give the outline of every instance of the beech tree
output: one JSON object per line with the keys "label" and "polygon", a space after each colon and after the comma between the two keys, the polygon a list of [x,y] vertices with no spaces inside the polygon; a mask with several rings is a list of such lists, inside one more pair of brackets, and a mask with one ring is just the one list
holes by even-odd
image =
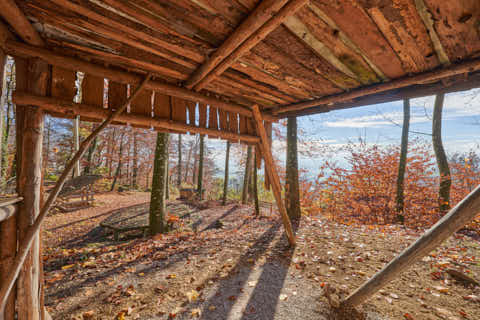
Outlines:
{"label": "beech tree", "polygon": [[226,149],[225,168],[225,172],[224,181],[223,192],[222,205],[225,206],[226,204],[228,190],[229,174],[229,166],[230,146],[230,141],[227,141],[226,145]]}
{"label": "beech tree", "polygon": [[178,134],[178,155],[177,174],[177,187],[179,187],[180,189],[181,183],[182,163],[182,135],[180,134]]}
{"label": "beech tree", "polygon": [[288,214],[291,219],[299,219],[301,216],[300,199],[299,186],[298,163],[297,138],[297,121],[296,117],[289,117],[287,124],[287,143],[286,166],[286,184],[285,188],[286,192],[285,197],[286,207]]}
{"label": "beech tree", "polygon": [[149,218],[149,225],[151,234],[163,233],[166,231],[164,222],[166,213],[166,194],[167,182],[168,146],[169,133],[162,133],[158,132],[157,137],[153,169],[152,184]]}
{"label": "beech tree", "polygon": [[450,208],[450,197],[451,179],[449,166],[445,151],[443,146],[441,134],[442,124],[442,113],[445,94],[438,94],[435,99],[432,126],[432,137],[433,147],[440,176],[439,195],[439,209],[441,213],[446,213]]}
{"label": "beech tree", "polygon": [[410,102],[407,98],[403,102],[403,110],[404,116],[402,129],[401,146],[400,156],[399,163],[397,180],[396,199],[397,218],[400,223],[404,224],[404,217],[403,213],[404,209],[404,180],[406,168],[407,155],[408,149],[408,140],[410,120]]}
{"label": "beech tree", "polygon": [[255,215],[257,215],[257,217],[260,213],[259,201],[258,194],[258,181],[257,164],[256,166],[257,160],[257,158],[258,156],[256,151],[254,156],[253,173],[253,178],[252,182],[253,186],[253,193],[255,208]]}
{"label": "beech tree", "polygon": [[198,174],[198,178],[197,191],[201,200],[203,197],[203,180],[204,160],[204,135],[200,135],[200,148],[199,155]]}
{"label": "beech tree", "polygon": [[247,151],[247,156],[245,166],[244,180],[243,184],[242,195],[242,204],[246,204],[247,203],[247,199],[249,187],[249,184],[251,176],[251,170],[252,146],[248,144]]}

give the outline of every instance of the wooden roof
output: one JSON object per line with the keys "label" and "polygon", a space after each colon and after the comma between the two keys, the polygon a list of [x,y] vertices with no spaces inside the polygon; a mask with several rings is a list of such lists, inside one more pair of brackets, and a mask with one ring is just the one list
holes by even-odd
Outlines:
{"label": "wooden roof", "polygon": [[478,86],[479,76],[476,72],[480,67],[480,1],[475,0],[265,0],[62,0],[20,0],[15,2],[41,36],[48,50],[101,65],[135,73],[153,72],[156,80],[249,108],[258,103],[264,113],[280,116],[309,114],[372,103],[383,102],[435,93],[467,89]]}

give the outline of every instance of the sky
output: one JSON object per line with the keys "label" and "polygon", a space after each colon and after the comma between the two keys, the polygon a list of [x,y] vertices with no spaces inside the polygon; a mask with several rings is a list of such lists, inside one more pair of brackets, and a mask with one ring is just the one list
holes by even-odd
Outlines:
{"label": "sky", "polygon": [[[310,116],[298,117],[299,138],[303,143],[299,145],[299,149],[305,149],[307,145],[315,150],[325,144],[333,147],[346,145],[349,141],[357,142],[361,136],[368,144],[389,145],[400,144],[401,130],[403,119],[403,101],[392,102],[329,112]],[[442,126],[442,137],[447,157],[457,152],[466,152],[472,150],[480,150],[480,88],[464,92],[447,94],[444,102]],[[417,137],[431,142],[431,136],[420,133],[431,134],[434,96],[411,100],[410,139]],[[299,155],[299,168],[307,169],[312,177],[318,174],[319,162],[327,160],[320,150],[306,156]],[[223,171],[225,155],[225,142],[221,141],[209,140],[217,165]],[[285,162],[285,140],[278,140],[273,142],[273,153]],[[340,163],[344,162],[344,155],[339,152],[332,157]],[[232,162],[233,170],[240,170]],[[280,129],[284,131],[282,125],[277,125]],[[332,160],[331,153],[328,159]]]}

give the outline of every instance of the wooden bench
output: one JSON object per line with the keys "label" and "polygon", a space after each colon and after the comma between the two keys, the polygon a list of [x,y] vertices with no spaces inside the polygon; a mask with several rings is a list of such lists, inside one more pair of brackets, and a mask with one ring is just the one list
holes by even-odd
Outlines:
{"label": "wooden bench", "polygon": [[83,176],[79,176],[67,181],[64,186],[57,199],[56,207],[63,212],[70,212],[81,209],[86,208],[90,206],[94,203],[94,197],[95,193],[93,189],[93,184],[103,177],[100,175],[85,175]]}

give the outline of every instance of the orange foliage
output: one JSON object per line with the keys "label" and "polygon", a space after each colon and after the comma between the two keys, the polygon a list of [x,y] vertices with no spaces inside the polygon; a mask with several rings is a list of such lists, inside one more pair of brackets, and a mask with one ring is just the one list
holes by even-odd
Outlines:
{"label": "orange foliage", "polygon": [[[347,154],[346,160],[348,164],[342,166],[337,163],[327,161],[321,167],[321,172],[314,182],[302,181],[301,185],[302,193],[302,206],[307,213],[322,213],[328,217],[340,222],[348,224],[355,223],[370,224],[390,224],[397,223],[396,200],[396,186],[400,147],[396,146],[381,147],[376,145],[370,146],[362,144],[351,144],[342,150]],[[416,141],[412,141],[409,146],[407,161],[407,167],[404,184],[404,224],[409,227],[416,228],[426,228],[438,221],[441,216],[438,209],[438,193],[439,179],[436,167],[435,159],[429,144]],[[451,199],[452,207],[468,194],[476,185],[480,184],[480,176],[477,168],[467,161],[451,163],[452,180]],[[480,218],[469,226],[480,232]]]}

